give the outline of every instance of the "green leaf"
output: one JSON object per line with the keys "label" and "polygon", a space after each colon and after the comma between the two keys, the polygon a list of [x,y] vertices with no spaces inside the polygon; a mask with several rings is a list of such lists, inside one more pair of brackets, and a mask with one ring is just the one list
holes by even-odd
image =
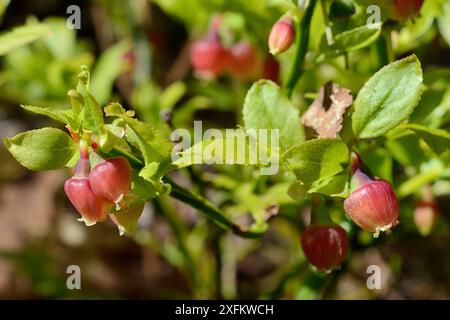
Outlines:
{"label": "green leaf", "polygon": [[77,90],[81,96],[83,101],[82,116],[83,121],[82,124],[84,128],[97,132],[104,123],[103,114],[101,109],[98,103],[94,97],[90,93],[88,89],[90,79],[90,75],[88,70],[86,66],[82,66],[82,72],[78,75],[79,81],[77,86]]}
{"label": "green leaf", "polygon": [[179,20],[185,24],[190,27],[201,25],[207,25],[211,12],[209,12],[205,1],[199,0],[191,0],[189,4],[189,10],[186,10],[186,2],[179,0],[173,0],[169,1],[163,0],[153,0],[154,3],[159,6],[166,13],[170,15]]}
{"label": "green leaf", "polygon": [[[65,59],[72,61],[76,61],[75,55],[79,54],[79,48],[77,48],[76,37],[77,30],[67,28],[66,19],[62,17],[49,17],[44,20],[46,25],[50,28],[51,31],[49,36],[45,37],[43,41],[51,53],[52,57],[56,61],[65,61]],[[78,68],[79,64],[75,67]]]}
{"label": "green leaf", "polygon": [[106,116],[120,116],[125,115],[127,111],[118,103],[109,103],[104,109]]}
{"label": "green leaf", "polygon": [[21,105],[22,108],[31,112],[47,116],[62,123],[70,125],[72,129],[77,130],[78,126],[73,116],[73,111],[70,109],[58,109],[50,107],[41,107],[26,105]]}
{"label": "green leaf", "polygon": [[148,181],[152,181],[152,177],[157,173],[159,167],[159,163],[157,162],[153,162],[149,164],[144,166],[139,173],[139,175]]}
{"label": "green leaf", "polygon": [[314,187],[322,186],[321,183],[326,180],[335,176],[344,170],[343,165],[348,162],[349,153],[345,143],[338,139],[315,139],[300,144],[288,150],[283,156],[283,161],[287,168],[291,170],[302,183],[309,188]]}
{"label": "green leaf", "polygon": [[[133,172],[133,175],[131,187],[131,193],[135,196],[142,201],[149,201],[154,198],[155,198],[168,191],[169,186],[165,184],[151,181],[147,180]],[[162,193],[161,190],[165,190]]]}
{"label": "green leaf", "polygon": [[361,138],[371,138],[379,136],[387,132],[408,118],[418,103],[422,90],[422,72],[419,60],[414,54],[408,57],[385,66],[369,79],[359,93],[354,103],[354,112],[352,116],[352,125],[355,135]]}
{"label": "green leaf", "polygon": [[409,124],[407,125],[401,126],[406,129],[412,130],[415,134],[425,141],[426,144],[438,155],[440,155],[446,151],[450,149],[450,135],[447,131],[439,129],[434,129],[426,127],[421,125],[415,124]]}
{"label": "green leaf", "polygon": [[12,138],[8,138],[4,139],[4,143],[7,148],[19,163],[31,170],[52,170],[61,168],[67,165],[75,157],[78,152],[78,145],[65,133],[59,129],[51,128],[44,128],[37,130],[33,130],[21,133]]}
{"label": "green leaf", "polygon": [[374,28],[370,28],[366,25],[362,26],[349,30],[343,32],[336,35],[334,39],[334,43],[329,46],[326,42],[326,36],[323,37],[321,43],[321,50],[326,58],[333,58],[343,54],[347,52],[355,51],[366,47],[372,44],[379,37],[381,30],[381,22],[379,27]]}
{"label": "green leaf", "polygon": [[293,200],[300,201],[304,201],[305,197],[306,198],[308,190],[308,188],[299,181],[294,181],[289,187],[287,193]]}
{"label": "green leaf", "polygon": [[155,82],[151,81],[143,81],[137,85],[132,94],[132,101],[133,109],[136,110],[142,120],[148,123],[155,124],[161,122],[161,112],[160,103],[159,99],[161,94],[161,89]]}
{"label": "green leaf", "polygon": [[1,23],[1,18],[2,18],[7,8],[10,3],[10,0],[0,0],[0,21]]}
{"label": "green leaf", "polygon": [[170,158],[171,152],[173,147],[169,139],[169,133],[138,120],[131,117],[132,113],[123,109],[123,107],[116,103],[108,105],[105,109],[105,113],[109,116],[115,116],[121,118],[125,123],[125,134],[127,139],[130,144],[140,150],[144,159],[146,166],[154,162],[167,162]]}
{"label": "green leaf", "polygon": [[[238,129],[233,131],[233,135],[227,135],[201,141],[195,144],[191,147],[181,152],[178,158],[172,164],[179,168],[186,167],[195,164],[225,164],[230,165],[234,164],[245,165],[254,165],[264,167],[273,174],[278,171],[279,157],[279,150],[276,144],[272,146],[269,139],[264,143],[257,137],[246,135],[244,129]],[[268,165],[274,171],[269,170]]]}
{"label": "green leaf", "polygon": [[441,113],[437,109],[441,104],[445,103],[446,89],[439,90],[429,89],[423,92],[421,99],[414,111],[411,115],[409,120],[413,123],[418,123],[426,125],[433,123],[434,119],[438,117],[440,122],[442,120]]}
{"label": "green leaf", "polygon": [[392,174],[393,164],[393,160],[390,152],[386,149],[379,147],[374,148],[367,148],[367,150],[363,150],[358,152],[363,160],[364,164],[370,169],[371,174],[377,177],[388,181],[393,182]]}
{"label": "green leaf", "polygon": [[445,168],[441,161],[434,159],[429,162],[422,165],[420,169],[420,173],[415,175],[401,184],[398,189],[398,195],[401,197],[405,197],[416,192],[420,190],[424,185],[432,183],[441,177],[444,174]]}
{"label": "green leaf", "polygon": [[186,84],[180,81],[177,81],[166,88],[161,94],[159,98],[160,108],[162,110],[166,109],[171,110],[180,99],[186,94],[187,88]]}
{"label": "green leaf", "polygon": [[308,193],[318,193],[334,197],[346,198],[348,196],[349,186],[349,176],[348,171],[344,173],[338,174],[329,178],[323,180],[319,183],[316,184],[308,190]]}
{"label": "green leaf", "polygon": [[193,116],[198,110],[207,109],[213,104],[213,100],[209,98],[201,96],[197,96],[190,99],[185,102],[177,109],[172,118],[172,122],[174,127],[185,127],[185,124],[193,123]]}
{"label": "green leaf", "polygon": [[141,151],[146,163],[150,163],[154,161],[161,162],[169,158],[172,146],[168,139],[157,129],[152,127],[151,126],[136,119],[124,117],[125,122],[127,123],[126,130],[126,134],[127,140]]}
{"label": "green leaf", "polygon": [[100,146],[103,152],[110,152],[115,145],[118,144],[119,140],[125,135],[125,130],[121,127],[110,124],[106,124],[106,125],[101,126],[99,130],[99,138]]}
{"label": "green leaf", "polygon": [[404,166],[412,166],[419,167],[421,163],[427,160],[427,157],[418,140],[415,134],[411,133],[391,140],[388,140],[385,144],[387,148],[395,160]]}
{"label": "green leaf", "polygon": [[278,85],[271,81],[267,80],[260,80],[251,87],[246,96],[243,109],[243,118],[246,129],[278,129],[280,136],[280,147],[285,150],[305,140],[303,128],[299,120],[299,111],[295,108],[287,97],[283,95]]}
{"label": "green leaf", "polygon": [[34,24],[30,25],[21,26],[0,35],[0,56],[5,54],[19,47],[39,39],[50,34],[50,29],[44,24]]}
{"label": "green leaf", "polygon": [[443,37],[446,41],[449,46],[450,46],[450,4],[449,2],[445,2],[443,3],[442,4],[441,13],[439,17],[438,18],[438,24],[440,32]]}
{"label": "green leaf", "polygon": [[131,45],[129,41],[122,41],[112,46],[102,53],[92,73],[90,88],[93,93],[94,91],[97,101],[101,104],[106,103],[109,98],[110,97],[115,79],[128,69],[128,62],[122,57],[131,49]]}
{"label": "green leaf", "polygon": [[237,217],[247,213],[250,213],[254,221],[252,228],[256,228],[260,232],[264,232],[269,228],[267,221],[273,216],[278,214],[279,206],[286,204],[294,203],[287,194],[289,184],[285,183],[281,183],[270,187],[262,194],[255,194],[253,184],[249,183],[240,183],[233,191],[232,197],[236,205],[226,207],[226,213],[233,217]]}

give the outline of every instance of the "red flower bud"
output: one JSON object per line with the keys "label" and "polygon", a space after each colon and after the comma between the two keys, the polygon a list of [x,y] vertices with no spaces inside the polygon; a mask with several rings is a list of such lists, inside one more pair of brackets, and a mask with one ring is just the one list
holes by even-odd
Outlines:
{"label": "red flower bud", "polygon": [[256,73],[260,70],[257,70],[261,65],[259,57],[254,47],[250,43],[246,42],[240,42],[233,46],[230,50],[231,54],[231,58],[229,66],[229,71],[234,75],[240,78],[245,79],[251,79],[256,77]]}
{"label": "red flower bud", "polygon": [[381,230],[390,233],[390,229],[398,224],[399,208],[396,196],[390,183],[383,180],[373,180],[368,177],[358,169],[357,169],[352,179],[352,184],[355,188],[344,202],[344,209],[351,219],[360,227],[366,230],[374,233],[374,237],[377,238]]}
{"label": "red flower bud", "polygon": [[228,50],[222,46],[217,39],[213,39],[209,38],[195,42],[190,49],[190,58],[192,66],[196,72],[202,75],[211,75],[216,76],[223,72],[229,65],[230,59],[230,54]]}
{"label": "red flower bud", "polygon": [[321,271],[326,271],[328,272],[334,269],[338,269],[345,259],[348,251],[348,239],[346,231],[338,225],[325,226],[323,225],[313,225],[306,229],[301,236],[301,243],[303,251],[308,261]]}
{"label": "red flower bud", "polygon": [[64,187],[65,192],[72,204],[82,216],[82,218],[78,220],[85,222],[87,226],[95,224],[98,221],[102,221],[106,219],[108,213],[112,207],[112,203],[102,197],[95,194],[92,189],[89,180],[87,176],[89,171],[89,160],[82,157],[77,165],[76,174],[65,182]]}
{"label": "red flower bud", "polygon": [[425,0],[394,0],[394,5],[392,13],[390,18],[397,21],[403,21],[418,14],[421,8],[424,1]]}
{"label": "red flower bud", "polygon": [[433,228],[435,224],[439,210],[436,203],[433,201],[419,201],[416,205],[413,216],[414,222],[418,230],[421,235],[425,236],[429,235]]}
{"label": "red flower bud", "polygon": [[99,163],[94,167],[89,175],[89,179],[92,189],[95,194],[112,202],[119,203],[129,191],[131,182],[131,176],[132,172],[131,167],[127,160],[124,157],[120,156],[115,158],[109,159]]}
{"label": "red flower bud", "polygon": [[290,48],[295,39],[295,30],[293,24],[291,15],[285,15],[279,19],[273,26],[270,33],[268,42],[269,50],[271,54],[276,55],[286,51]]}

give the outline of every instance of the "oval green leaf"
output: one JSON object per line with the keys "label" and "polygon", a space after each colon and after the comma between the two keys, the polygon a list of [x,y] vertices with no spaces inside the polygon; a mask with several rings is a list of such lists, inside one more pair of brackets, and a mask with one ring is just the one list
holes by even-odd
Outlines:
{"label": "oval green leaf", "polygon": [[283,160],[287,168],[291,170],[302,183],[309,188],[317,186],[322,182],[338,174],[344,170],[344,165],[348,160],[348,149],[345,143],[339,139],[315,139],[300,144],[288,150],[283,156]]}
{"label": "oval green leaf", "polygon": [[354,112],[352,116],[352,125],[354,134],[360,138],[373,138],[384,134],[395,127],[408,118],[418,103],[422,92],[422,83],[423,79],[421,65],[415,54],[408,57],[385,66],[369,79],[359,93],[354,103]]}
{"label": "oval green leaf", "polygon": [[381,23],[380,23],[371,27],[365,25],[349,30],[343,32],[336,35],[334,41],[332,45],[328,46],[325,35],[322,37],[321,44],[321,50],[323,53],[325,58],[333,58],[348,52],[359,50],[368,46],[372,44],[379,37],[381,30]]}
{"label": "oval green leaf", "polygon": [[37,130],[33,130],[21,133],[12,138],[8,138],[4,139],[4,144],[18,162],[28,169],[37,171],[40,170],[52,170],[62,168],[68,164],[78,154],[78,145],[64,132],[58,129],[52,128],[44,128]]}
{"label": "oval green leaf", "polygon": [[279,129],[280,143],[281,148],[285,150],[305,140],[304,135],[303,128],[300,122],[299,115],[299,111],[295,108],[287,97],[283,95],[278,85],[271,81],[267,80],[260,80],[251,87],[246,96],[243,109],[243,118],[246,129]]}

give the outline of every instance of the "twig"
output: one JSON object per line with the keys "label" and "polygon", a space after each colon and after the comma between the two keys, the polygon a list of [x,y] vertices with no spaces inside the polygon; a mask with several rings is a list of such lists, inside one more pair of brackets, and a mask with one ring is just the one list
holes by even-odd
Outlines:
{"label": "twig", "polygon": [[295,56],[294,60],[286,86],[286,92],[289,98],[291,97],[294,89],[303,72],[305,58],[308,48],[310,28],[310,25],[316,2],[316,0],[311,0],[309,3],[305,13],[301,21],[295,24],[296,34],[296,49]]}

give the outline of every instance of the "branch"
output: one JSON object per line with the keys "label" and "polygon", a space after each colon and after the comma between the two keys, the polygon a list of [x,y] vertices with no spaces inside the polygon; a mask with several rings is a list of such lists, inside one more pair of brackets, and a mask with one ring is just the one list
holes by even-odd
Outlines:
{"label": "branch", "polygon": [[265,230],[244,229],[239,225],[230,220],[225,213],[211,203],[206,199],[180,186],[167,176],[163,177],[163,181],[171,185],[171,191],[170,196],[189,205],[205,214],[207,217],[223,229],[230,230],[237,235],[248,238],[261,237]]}
{"label": "branch", "polygon": [[308,49],[310,26],[311,20],[314,10],[315,5],[317,0],[311,0],[308,5],[304,14],[300,22],[295,23],[296,35],[296,49],[295,56],[293,64],[291,68],[290,74],[286,84],[286,90],[288,97],[291,97],[294,89],[303,72],[304,64],[305,57]]}
{"label": "branch", "polygon": [[[190,191],[184,188],[168,177],[166,176],[161,179],[170,185],[171,185],[171,189],[170,196],[198,210],[206,215],[211,220],[224,230],[230,230],[237,235],[248,238],[255,238],[260,237],[265,233],[266,229],[264,228],[258,228],[259,226],[252,227],[245,229],[228,218],[225,213],[211,203],[205,198]],[[142,169],[144,162],[128,152],[116,147],[107,154],[111,156],[121,155],[128,159],[132,167],[138,170]]]}

